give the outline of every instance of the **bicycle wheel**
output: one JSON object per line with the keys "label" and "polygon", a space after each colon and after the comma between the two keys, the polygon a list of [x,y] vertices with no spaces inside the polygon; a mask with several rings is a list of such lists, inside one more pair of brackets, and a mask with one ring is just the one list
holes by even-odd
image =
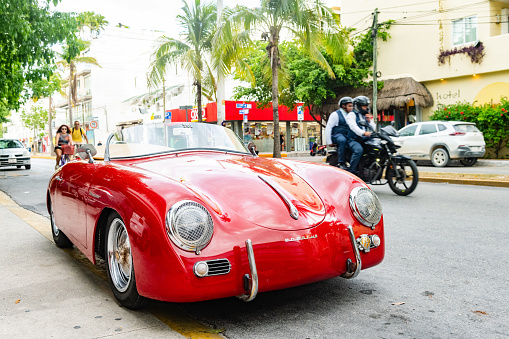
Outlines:
{"label": "bicycle wheel", "polygon": [[405,159],[397,159],[392,162],[387,169],[387,173],[386,178],[391,189],[395,193],[401,196],[405,196],[410,194],[414,191],[417,186],[419,177],[417,167],[414,161]]}

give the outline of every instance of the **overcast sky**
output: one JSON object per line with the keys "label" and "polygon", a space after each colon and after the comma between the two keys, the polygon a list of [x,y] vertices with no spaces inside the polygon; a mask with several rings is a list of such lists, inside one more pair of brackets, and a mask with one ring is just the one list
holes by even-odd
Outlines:
{"label": "overcast sky", "polygon": [[[173,32],[177,30],[175,23],[175,18],[183,4],[181,0],[80,0],[62,0],[60,4],[57,6],[57,10],[64,12],[78,12],[91,11],[103,15],[110,24],[114,26],[120,23],[136,29],[158,30],[168,32]],[[240,4],[248,6],[259,3],[255,0],[223,0],[223,5],[231,7]],[[322,1],[329,6],[339,6],[342,0],[326,0]]]}

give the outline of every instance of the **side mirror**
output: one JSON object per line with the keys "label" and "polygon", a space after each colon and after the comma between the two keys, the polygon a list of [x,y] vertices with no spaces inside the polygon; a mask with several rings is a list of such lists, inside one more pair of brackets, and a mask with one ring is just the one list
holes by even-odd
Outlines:
{"label": "side mirror", "polygon": [[253,156],[257,156],[258,154],[257,148],[255,144],[253,142],[249,142],[247,146],[248,150],[250,151]]}
{"label": "side mirror", "polygon": [[85,144],[78,148],[77,153],[80,158],[86,160],[88,159],[89,164],[94,162],[93,157],[97,154],[97,150],[95,148],[92,144]]}

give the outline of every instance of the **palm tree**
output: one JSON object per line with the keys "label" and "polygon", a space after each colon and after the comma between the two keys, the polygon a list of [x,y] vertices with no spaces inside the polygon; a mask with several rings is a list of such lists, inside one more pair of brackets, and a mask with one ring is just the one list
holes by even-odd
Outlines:
{"label": "palm tree", "polygon": [[284,61],[280,55],[279,45],[282,38],[282,32],[286,36],[299,40],[308,54],[334,78],[334,72],[320,51],[323,47],[333,58],[334,62],[348,62],[352,56],[348,49],[348,43],[347,32],[340,28],[337,16],[319,0],[261,0],[260,6],[251,10],[244,6],[238,6],[232,9],[228,8],[224,10],[221,25],[215,38],[214,65],[226,74],[234,67],[245,79],[254,81],[250,68],[243,60],[254,44],[250,37],[257,36],[267,42],[266,48],[271,77],[273,118],[274,122],[274,143],[273,156],[277,158],[281,157],[279,133],[278,90],[278,71],[282,68]]}
{"label": "palm tree", "polygon": [[178,25],[182,28],[180,39],[176,39],[164,36],[158,40],[159,46],[152,56],[151,70],[149,76],[149,82],[151,86],[156,86],[161,83],[167,70],[171,65],[179,63],[194,79],[193,85],[196,85],[196,100],[198,107],[198,121],[202,122],[202,90],[204,73],[210,73],[210,69],[206,57],[212,51],[212,40],[215,32],[216,24],[216,5],[205,1],[195,0],[192,9],[184,0],[182,9],[183,13],[177,16]]}
{"label": "palm tree", "polygon": [[[72,109],[76,104],[78,100],[77,95],[77,76],[76,72],[77,68],[77,64],[91,64],[96,66],[101,67],[95,58],[86,56],[83,56],[82,52],[89,48],[91,42],[87,41],[80,41],[80,55],[71,59],[65,57],[61,60],[57,62],[57,65],[63,68],[69,72],[69,78],[67,84],[69,87],[68,103],[69,113],[69,117],[70,125],[73,125]],[[68,55],[65,51],[63,55]]]}

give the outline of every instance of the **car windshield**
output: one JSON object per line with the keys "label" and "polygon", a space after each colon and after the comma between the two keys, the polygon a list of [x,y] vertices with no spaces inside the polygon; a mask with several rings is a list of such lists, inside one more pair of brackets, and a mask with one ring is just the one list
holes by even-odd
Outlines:
{"label": "car windshield", "polygon": [[0,149],[15,148],[24,148],[23,144],[20,141],[16,140],[0,140]]}
{"label": "car windshield", "polygon": [[110,159],[118,158],[148,156],[147,155],[186,150],[216,150],[249,153],[245,146],[233,131],[229,129],[215,124],[197,123],[156,123],[158,124],[138,125],[126,128],[123,128],[110,136],[106,151]]}
{"label": "car windshield", "polygon": [[480,132],[475,125],[467,124],[459,124],[453,126],[455,130],[455,131],[460,132],[466,133],[469,132]]}

